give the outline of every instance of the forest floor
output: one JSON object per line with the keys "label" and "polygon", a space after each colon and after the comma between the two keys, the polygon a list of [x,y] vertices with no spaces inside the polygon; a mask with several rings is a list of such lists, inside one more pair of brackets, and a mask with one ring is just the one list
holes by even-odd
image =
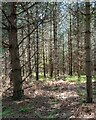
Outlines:
{"label": "forest floor", "polygon": [[[26,88],[24,92],[26,97],[23,100],[19,101],[12,101],[12,99],[8,97],[4,97],[2,101],[2,107],[3,113],[2,111],[3,118],[27,118],[25,119],[30,118],[33,120],[53,120],[53,118],[58,118],[58,120],[70,120],[74,119],[78,120],[85,120],[89,119],[96,120],[96,103],[89,104],[85,102],[86,91],[85,88],[85,83],[80,84],[75,82],[71,82],[60,80],[58,81],[47,81],[31,82],[29,86],[26,83],[24,87],[25,88]],[[94,88],[94,101],[96,101],[96,91]],[[96,89],[95,83],[94,86]]]}

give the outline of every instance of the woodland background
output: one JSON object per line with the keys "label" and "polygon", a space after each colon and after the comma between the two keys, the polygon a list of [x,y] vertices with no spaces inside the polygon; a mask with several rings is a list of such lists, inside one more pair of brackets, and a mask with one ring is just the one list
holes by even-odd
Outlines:
{"label": "woodland background", "polygon": [[96,1],[82,1],[78,1],[70,3],[63,1],[65,2],[6,2],[2,2],[2,7],[0,8],[2,11],[2,46],[0,49],[0,54],[2,57],[2,70],[1,74],[2,82],[2,90],[0,90],[2,95],[2,113],[3,117],[16,117],[37,118],[37,119],[45,117],[47,119],[58,118],[71,119],[72,116],[76,118],[92,118],[96,119],[96,62]]}

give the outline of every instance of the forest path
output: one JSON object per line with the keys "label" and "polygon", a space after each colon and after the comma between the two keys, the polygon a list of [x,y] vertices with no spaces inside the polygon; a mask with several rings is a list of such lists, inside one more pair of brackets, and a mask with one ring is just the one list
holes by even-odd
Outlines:
{"label": "forest path", "polygon": [[[57,118],[61,120],[70,120],[75,117],[76,119],[79,118],[82,120],[84,118],[95,118],[92,120],[95,120],[96,118],[96,104],[89,104],[83,103],[81,102],[85,100],[85,84],[77,84],[73,82],[68,82],[61,80],[57,81],[39,82],[32,82],[30,85],[30,87],[25,89],[25,94],[26,98],[24,100],[20,101],[14,101],[14,103],[11,99],[7,98],[3,100],[3,111],[5,111],[7,110],[7,114],[6,111],[4,115],[4,118],[16,117],[16,118],[20,117],[21,118],[32,118],[38,120],[41,118],[41,119],[52,120],[53,118]],[[24,86],[27,87],[27,85]],[[9,109],[9,114],[8,112]]]}

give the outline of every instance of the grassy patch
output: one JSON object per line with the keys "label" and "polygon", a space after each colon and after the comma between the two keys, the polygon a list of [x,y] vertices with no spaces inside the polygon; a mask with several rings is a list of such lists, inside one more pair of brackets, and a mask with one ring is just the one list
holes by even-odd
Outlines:
{"label": "grassy patch", "polygon": [[53,99],[52,102],[58,103],[59,101],[59,99]]}
{"label": "grassy patch", "polygon": [[5,108],[7,107],[3,107],[4,111],[3,109],[1,113],[0,111],[0,117],[3,116],[1,117],[9,116],[15,114],[15,111],[14,113],[12,109],[10,108],[12,107]]}
{"label": "grassy patch", "polygon": [[48,117],[47,115],[46,120],[50,120],[51,118],[51,120],[54,119],[54,115],[59,111],[56,109],[48,113]]}
{"label": "grassy patch", "polygon": [[35,113],[39,120],[40,117],[41,118],[46,118],[46,120],[52,120],[56,117],[54,117],[56,113],[57,115],[58,110],[59,109],[55,109],[53,110],[47,113],[49,114],[46,116],[41,115],[41,113],[36,111]]}
{"label": "grassy patch", "polygon": [[44,79],[44,75],[43,74],[39,74],[39,80],[43,81]]}
{"label": "grassy patch", "polygon": [[21,113],[27,113],[34,109],[34,107],[32,102],[30,102],[27,107],[23,107],[23,106],[19,108],[18,112],[19,111]]}
{"label": "grassy patch", "polygon": [[84,83],[86,81],[86,77],[87,76],[83,75],[79,77],[77,76],[66,76],[65,79],[66,81],[79,83]]}

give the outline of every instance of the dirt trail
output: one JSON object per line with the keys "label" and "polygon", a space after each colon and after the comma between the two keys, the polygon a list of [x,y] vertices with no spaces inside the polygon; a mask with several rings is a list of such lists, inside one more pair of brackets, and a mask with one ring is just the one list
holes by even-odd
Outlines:
{"label": "dirt trail", "polygon": [[3,112],[7,107],[7,109],[11,107],[13,114],[5,115],[7,118],[13,117],[18,118],[18,117],[22,118],[24,117],[29,118],[33,118],[39,120],[39,118],[46,118],[46,120],[50,118],[50,120],[53,118],[59,118],[57,119],[67,120],[75,117],[77,118],[81,118],[81,119],[82,120],[82,118],[94,118],[96,119],[96,104],[81,104],[81,99],[78,93],[79,88],[80,89],[82,94],[82,91],[85,91],[85,87],[84,83],[82,86],[74,83],[71,83],[60,80],[61,81],[57,81],[43,82],[33,82],[30,86],[29,88],[25,89],[25,96],[28,97],[19,102],[17,101],[13,102],[11,99],[7,98],[3,100]]}

